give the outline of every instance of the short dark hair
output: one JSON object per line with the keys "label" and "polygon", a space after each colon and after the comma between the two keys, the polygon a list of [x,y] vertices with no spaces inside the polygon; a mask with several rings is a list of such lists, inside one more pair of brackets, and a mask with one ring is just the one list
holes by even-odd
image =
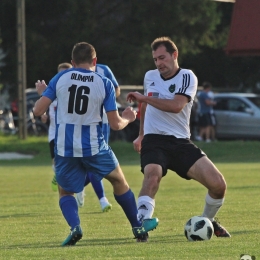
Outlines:
{"label": "short dark hair", "polygon": [[168,53],[173,54],[176,50],[178,53],[178,49],[174,42],[168,37],[161,37],[157,38],[152,42],[151,47],[153,51],[156,51],[158,47],[162,45],[165,46],[167,52],[170,52]]}
{"label": "short dark hair", "polygon": [[90,44],[86,42],[82,42],[75,44],[72,51],[72,59],[76,64],[87,63],[92,63],[92,61],[95,57],[96,59],[96,52],[94,47]]}
{"label": "short dark hair", "polygon": [[61,69],[67,69],[72,68],[72,65],[70,63],[64,62],[65,63],[60,63],[58,66],[57,70],[59,71]]}

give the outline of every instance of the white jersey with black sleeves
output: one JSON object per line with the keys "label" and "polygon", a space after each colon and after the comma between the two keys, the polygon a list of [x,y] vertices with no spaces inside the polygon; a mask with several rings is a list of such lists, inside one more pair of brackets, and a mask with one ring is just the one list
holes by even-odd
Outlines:
{"label": "white jersey with black sleeves", "polygon": [[108,78],[89,70],[78,68],[72,68],[61,72],[54,76],[46,89],[42,94],[54,101],[57,97],[56,124],[55,147],[55,153],[64,157],[84,157],[96,155],[100,150],[108,149],[102,131],[102,126],[103,106],[107,112],[117,110],[115,92],[113,84]]}
{"label": "white jersey with black sleeves", "polygon": [[189,126],[191,109],[192,107],[194,98],[196,94],[197,88],[197,78],[194,73],[190,70],[186,69],[179,69],[177,73],[171,78],[166,80],[162,78],[158,70],[157,69],[151,70],[146,73],[144,79],[144,94],[151,97],[155,98],[164,99],[173,99],[175,95],[183,95],[187,97],[189,101],[180,113],[175,113],[165,112],[158,109],[148,104],[146,109],[144,121],[144,134],[149,134],[172,135],[178,138],[190,138],[190,128]]}

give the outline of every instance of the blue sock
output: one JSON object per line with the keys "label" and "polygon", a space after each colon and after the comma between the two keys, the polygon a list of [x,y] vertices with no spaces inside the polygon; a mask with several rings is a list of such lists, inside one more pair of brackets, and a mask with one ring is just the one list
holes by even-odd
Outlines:
{"label": "blue sock", "polygon": [[90,172],[88,172],[88,175],[94,190],[99,200],[104,197],[105,197],[105,194],[103,185],[102,181],[97,181],[94,175]]}
{"label": "blue sock", "polygon": [[75,199],[74,196],[68,195],[63,197],[59,200],[59,202],[60,208],[64,217],[71,228],[72,231],[77,225],[80,225],[80,221],[78,213],[78,207]]}
{"label": "blue sock", "polygon": [[114,194],[115,199],[122,208],[124,211],[132,227],[139,227],[143,224],[137,219],[137,214],[138,212],[135,197],[130,188],[125,194],[119,196]]}

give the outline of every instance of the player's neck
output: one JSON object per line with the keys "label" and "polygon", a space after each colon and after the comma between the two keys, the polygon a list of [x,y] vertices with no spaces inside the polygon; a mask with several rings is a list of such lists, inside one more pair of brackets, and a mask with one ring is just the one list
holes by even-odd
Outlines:
{"label": "player's neck", "polygon": [[172,78],[177,74],[179,74],[177,73],[181,70],[179,69],[181,68],[177,67],[173,69],[172,72],[166,75],[162,75],[161,73],[161,77],[166,80]]}
{"label": "player's neck", "polygon": [[85,63],[81,63],[83,64],[79,64],[75,67],[78,68],[80,68],[88,70],[95,71],[95,66],[91,65],[93,64]]}

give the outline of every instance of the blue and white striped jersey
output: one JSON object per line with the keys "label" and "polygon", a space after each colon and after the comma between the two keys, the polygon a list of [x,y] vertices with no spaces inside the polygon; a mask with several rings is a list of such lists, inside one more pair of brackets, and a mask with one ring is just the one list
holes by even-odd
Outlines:
{"label": "blue and white striped jersey", "polygon": [[112,82],[115,88],[117,88],[119,85],[113,73],[110,68],[106,65],[100,64],[96,64],[96,72],[110,79]]}
{"label": "blue and white striped jersey", "polygon": [[115,92],[113,84],[108,78],[89,70],[78,68],[71,68],[71,69],[63,71],[54,76],[51,80],[43,95],[53,100],[57,99],[56,121],[55,152],[59,155],[65,157],[85,157],[97,154],[101,149],[108,149],[102,133],[102,126],[103,106],[106,112],[117,110]]}
{"label": "blue and white striped jersey", "polygon": [[148,71],[145,75],[144,82],[144,95],[150,96],[154,98],[165,99],[173,99],[175,95],[183,95],[188,98],[189,102],[183,109],[180,113],[175,113],[165,112],[158,109],[148,104],[146,110],[145,114],[144,127],[144,134],[150,134],[173,135],[178,138],[190,138],[190,129],[189,125],[191,109],[192,107],[194,98],[196,94],[197,88],[197,78],[194,73],[190,70],[186,69],[180,69],[172,78],[168,79],[163,79],[157,69]]}
{"label": "blue and white striped jersey", "polygon": [[[113,73],[110,68],[106,65],[100,64],[96,64],[96,72],[106,77],[111,80],[115,88],[117,88],[119,85]],[[105,139],[108,143],[109,136],[107,136],[105,135],[109,135],[107,131],[104,130],[108,127],[109,127],[108,123],[108,119],[106,114],[104,113],[102,121],[103,123],[103,125],[106,124],[106,126],[103,126],[103,132],[105,136]]]}

